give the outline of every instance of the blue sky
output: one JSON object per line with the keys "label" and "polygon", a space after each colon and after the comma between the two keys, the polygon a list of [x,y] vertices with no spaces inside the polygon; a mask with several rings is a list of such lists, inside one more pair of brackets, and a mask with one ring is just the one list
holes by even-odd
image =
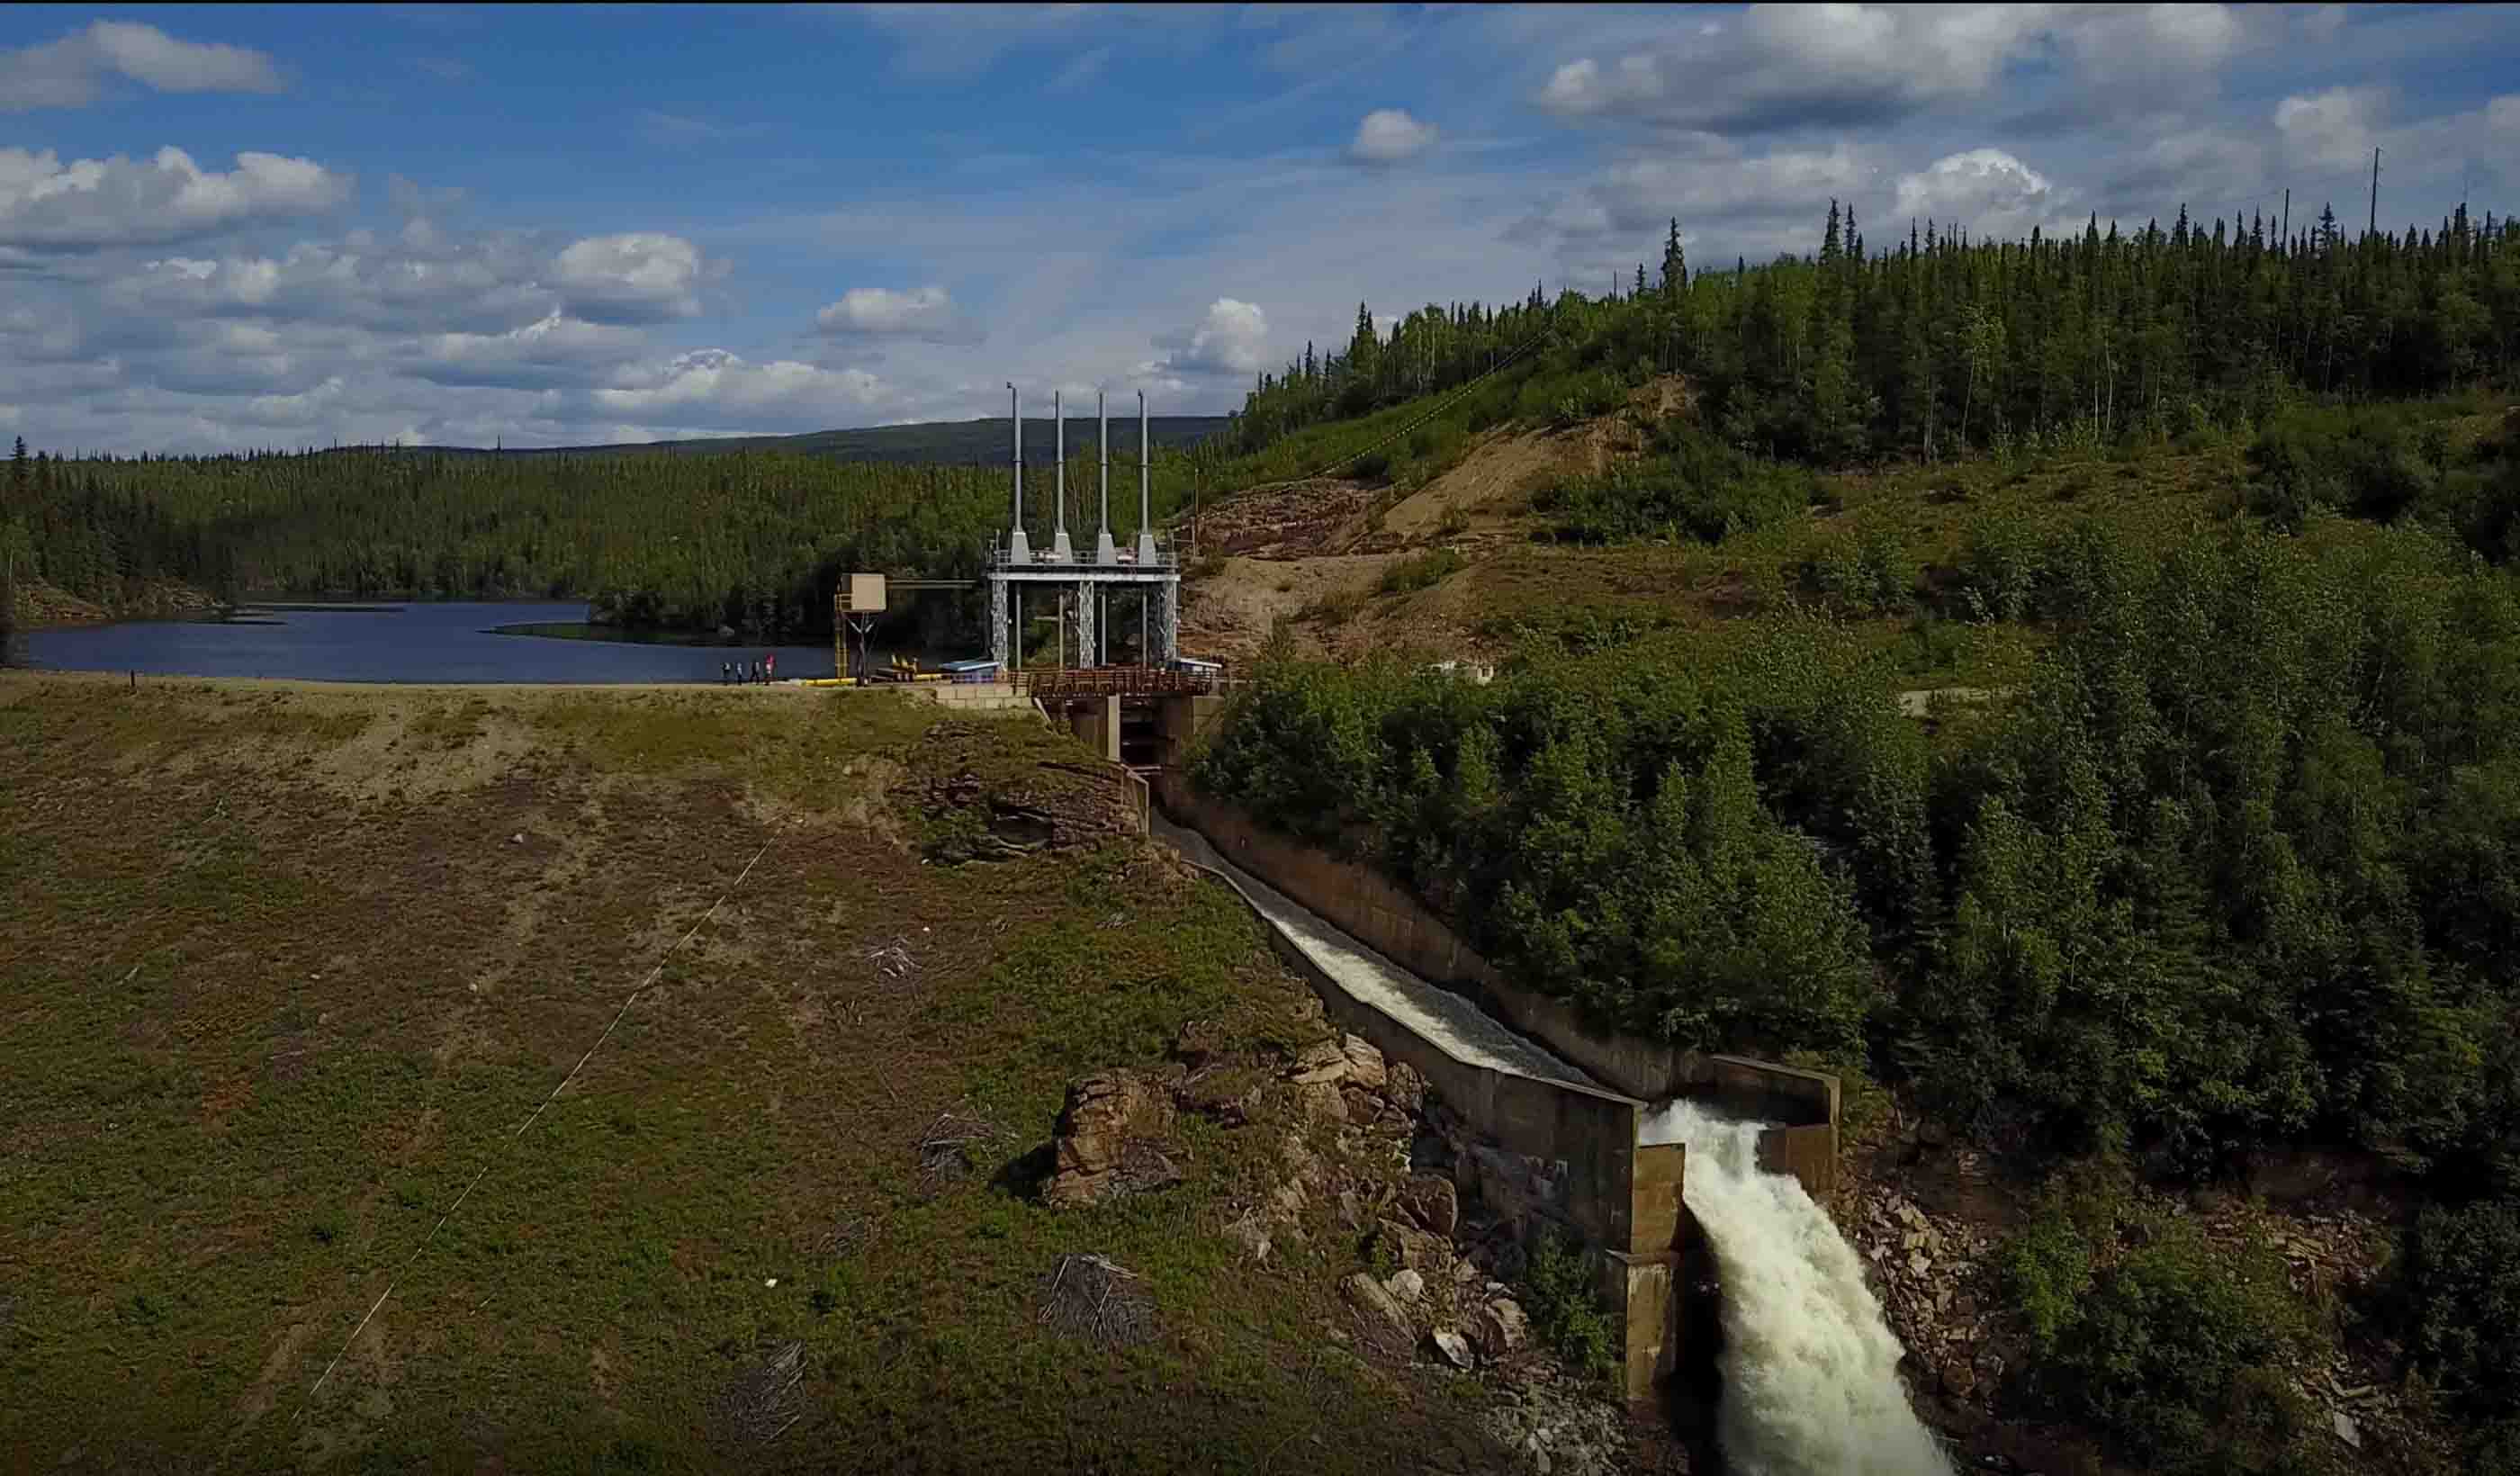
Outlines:
{"label": "blue sky", "polygon": [[1181,413],[1232,410],[1257,371],[1347,335],[1360,298],[1386,314],[1430,301],[1519,296],[1535,280],[1595,290],[1659,256],[1664,221],[1677,215],[1697,263],[1810,249],[1831,197],[1852,202],[1876,246],[1920,215],[1990,232],[2279,207],[2362,218],[2370,149],[2383,148],[2383,222],[2432,224],[2466,192],[2476,209],[2520,205],[2520,12],[2508,7],[1934,6],[1711,7],[1238,6],[83,8],[16,5],[0,52],[0,429],[55,449],[193,450],[396,439],[517,446],[814,428],[1001,414],[1006,380],[1089,400],[1097,385]]}

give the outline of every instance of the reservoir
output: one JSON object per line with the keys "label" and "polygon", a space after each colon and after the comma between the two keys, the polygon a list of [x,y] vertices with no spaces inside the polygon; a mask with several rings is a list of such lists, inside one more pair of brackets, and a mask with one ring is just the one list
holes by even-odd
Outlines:
{"label": "reservoir", "polygon": [[[583,602],[243,605],[231,619],[149,620],[21,632],[11,644],[10,664],[40,669],[134,672],[157,675],[409,683],[717,683],[722,661],[759,659],[775,652],[780,679],[831,677],[835,665],[832,645],[781,646],[622,632],[587,626]],[[546,634],[503,633],[500,627],[545,627]]]}

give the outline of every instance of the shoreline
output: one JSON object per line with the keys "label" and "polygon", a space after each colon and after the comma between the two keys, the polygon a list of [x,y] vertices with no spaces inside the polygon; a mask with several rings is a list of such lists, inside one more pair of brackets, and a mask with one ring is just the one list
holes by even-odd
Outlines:
{"label": "shoreline", "polygon": [[[792,678],[765,684],[728,684],[716,682],[418,682],[202,676],[140,673],[137,688],[173,686],[219,691],[344,694],[354,693],[622,693],[766,692],[804,694],[822,691],[883,691],[891,686],[855,689],[818,685],[811,678]],[[48,684],[111,685],[123,691],[136,686],[130,672],[60,670],[0,666],[0,691]]]}

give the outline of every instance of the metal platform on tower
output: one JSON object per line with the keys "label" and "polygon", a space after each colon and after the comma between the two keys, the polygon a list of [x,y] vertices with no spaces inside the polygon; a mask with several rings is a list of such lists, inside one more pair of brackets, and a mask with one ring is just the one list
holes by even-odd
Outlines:
{"label": "metal platform on tower", "polygon": [[1106,666],[1112,599],[1135,591],[1139,617],[1141,665],[1168,668],[1178,655],[1180,569],[1172,551],[1157,542],[1151,520],[1148,420],[1144,393],[1139,393],[1141,507],[1134,548],[1119,548],[1111,534],[1109,514],[1107,412],[1097,406],[1101,425],[1102,517],[1093,553],[1081,556],[1071,543],[1065,521],[1064,418],[1058,392],[1054,393],[1054,418],[1059,439],[1052,548],[1036,554],[1024,527],[1022,502],[1022,429],[1019,395],[1010,383],[1013,442],[1012,525],[993,544],[983,576],[989,591],[992,656],[1012,671],[1020,668],[1022,608],[1027,590],[1048,585],[1057,603],[1061,634],[1062,664],[1088,668]]}

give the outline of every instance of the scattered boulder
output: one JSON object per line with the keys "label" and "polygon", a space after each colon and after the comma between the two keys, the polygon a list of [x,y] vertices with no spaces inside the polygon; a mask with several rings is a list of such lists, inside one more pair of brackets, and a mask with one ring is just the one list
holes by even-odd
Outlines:
{"label": "scattered boulder", "polygon": [[1190,1076],[1173,1089],[1173,1096],[1180,1109],[1204,1116],[1226,1127],[1239,1127],[1250,1120],[1259,1102],[1258,1089],[1250,1087],[1248,1073],[1207,1068]]}
{"label": "scattered boulder", "polygon": [[1349,1275],[1340,1283],[1341,1296],[1366,1323],[1369,1334],[1380,1342],[1395,1342],[1404,1349],[1414,1332],[1405,1311],[1397,1299],[1368,1274],[1360,1272]]}
{"label": "scattered boulder", "polygon": [[1405,1113],[1416,1115],[1423,1110],[1426,1086],[1423,1076],[1413,1067],[1404,1062],[1387,1063],[1383,1096],[1394,1107]]}
{"label": "scattered boulder", "polygon": [[1492,1361],[1503,1359],[1522,1349],[1530,1342],[1528,1319],[1518,1303],[1509,1298],[1501,1298],[1479,1308],[1470,1320],[1470,1334],[1481,1352]]}
{"label": "scattered boulder", "polygon": [[2354,1419],[2342,1411],[2332,1411],[2332,1431],[2337,1438],[2351,1448],[2359,1450],[2362,1443],[2360,1428]]}
{"label": "scattered boulder", "polygon": [[1448,1327],[1437,1329],[1430,1334],[1430,1341],[1445,1362],[1457,1368],[1466,1370],[1474,1367],[1474,1359],[1468,1341],[1457,1330]]}
{"label": "scattered boulder", "polygon": [[1300,1134],[1288,1133],[1282,1142],[1281,1159],[1282,1166],[1292,1183],[1307,1188],[1318,1185],[1322,1181],[1323,1171],[1320,1159]]}
{"label": "scattered boulder", "polygon": [[1449,1241],[1395,1220],[1384,1218],[1375,1223],[1374,1234],[1377,1244],[1387,1245],[1402,1267],[1419,1271],[1444,1270],[1454,1261]]}
{"label": "scattered boulder", "polygon": [[1227,1238],[1237,1244],[1252,1262],[1266,1264],[1272,1249],[1272,1242],[1264,1221],[1257,1216],[1246,1215],[1227,1227],[1225,1232]]}
{"label": "scattered boulder", "polygon": [[1424,1295],[1425,1283],[1419,1273],[1412,1269],[1403,1269],[1395,1274],[1384,1282],[1385,1288],[1399,1301],[1405,1303],[1415,1303]]}
{"label": "scattered boulder", "polygon": [[1344,1037],[1340,1044],[1340,1051],[1348,1065],[1348,1078],[1368,1093],[1379,1093],[1385,1090],[1388,1078],[1385,1059],[1377,1048],[1360,1037],[1351,1034]]}
{"label": "scattered boulder", "polygon": [[[1346,1102],[1336,1083],[1327,1080],[1305,1081],[1299,1080],[1293,1089],[1300,1117],[1307,1122],[1344,1122],[1347,1118]],[[1343,1060],[1338,1069],[1344,1070]]]}
{"label": "scattered boulder", "polygon": [[1214,1021],[1191,1020],[1180,1027],[1172,1047],[1172,1054],[1195,1070],[1223,1051],[1225,1044],[1224,1029]]}
{"label": "scattered boulder", "polygon": [[1348,1078],[1352,1068],[1348,1058],[1336,1042],[1321,1041],[1300,1049],[1286,1075],[1299,1086],[1334,1084]]}
{"label": "scattered boulder", "polygon": [[1180,1174],[1159,1152],[1136,1141],[1162,1134],[1172,1125],[1173,1109],[1169,1097],[1136,1073],[1115,1070],[1087,1076],[1070,1086],[1054,1141],[1056,1171],[1043,1189],[1046,1202],[1061,1205],[1090,1204],[1117,1190],[1150,1187],[1179,1180]]}
{"label": "scattered boulder", "polygon": [[1458,1190],[1452,1181],[1436,1175],[1420,1173],[1413,1176],[1399,1192],[1398,1205],[1411,1222],[1430,1233],[1450,1237],[1459,1224]]}

